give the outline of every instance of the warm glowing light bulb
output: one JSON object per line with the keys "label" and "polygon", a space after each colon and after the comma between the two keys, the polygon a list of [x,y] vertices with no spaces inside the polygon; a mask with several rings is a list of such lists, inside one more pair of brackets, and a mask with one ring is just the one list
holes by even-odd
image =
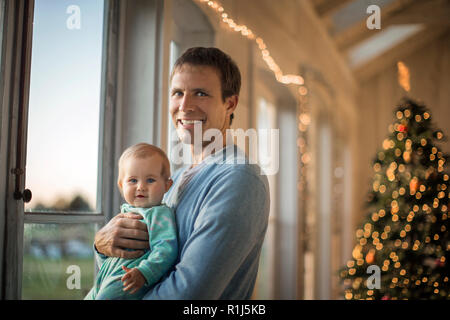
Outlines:
{"label": "warm glowing light bulb", "polygon": [[410,90],[410,75],[408,67],[402,62],[400,60],[397,64],[398,72],[398,81],[400,85],[405,91],[409,92]]}
{"label": "warm glowing light bulb", "polygon": [[308,92],[307,88],[303,86],[300,86],[298,90],[300,95],[305,96]]}
{"label": "warm glowing light bulb", "polygon": [[299,117],[300,122],[307,126],[311,123],[311,119],[309,115],[309,114],[306,113],[302,113]]}

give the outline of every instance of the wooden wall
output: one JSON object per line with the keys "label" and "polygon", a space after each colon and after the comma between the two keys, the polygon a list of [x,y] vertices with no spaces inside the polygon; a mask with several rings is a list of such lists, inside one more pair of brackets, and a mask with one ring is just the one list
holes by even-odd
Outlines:
{"label": "wooden wall", "polygon": [[[236,23],[249,25],[252,31],[263,38],[271,54],[285,74],[298,74],[305,67],[317,72],[327,85],[331,93],[327,103],[317,103],[311,113],[325,112],[335,125],[335,133],[350,152],[352,171],[351,183],[352,187],[351,208],[352,226],[345,228],[353,233],[364,213],[362,209],[371,177],[371,161],[388,132],[388,125],[394,121],[393,110],[404,94],[398,85],[396,63],[391,55],[392,62],[387,65],[385,59],[376,73],[367,73],[365,77],[358,76],[358,72],[352,73],[330,37],[325,26],[315,12],[309,1],[278,0],[275,5],[273,0],[224,0],[220,2]],[[414,46],[415,51],[400,57],[410,68],[412,91],[410,95],[425,102],[432,112],[432,116],[442,130],[450,136],[450,45],[450,33],[448,32],[436,38],[423,42],[421,47]],[[253,127],[255,122],[258,85],[262,83],[260,71],[268,71],[255,44],[243,38],[237,33],[227,28],[209,8],[198,1],[194,1],[207,17],[215,33],[215,45],[231,55],[240,67],[243,79],[239,105],[232,127],[247,129]],[[288,86],[286,91],[295,97],[296,86]],[[450,152],[450,141],[443,146],[445,151]],[[271,89],[275,95],[281,92],[274,85]],[[317,101],[325,96],[318,95],[309,97]],[[278,270],[283,270],[283,259],[280,259]],[[166,16],[165,23],[170,24],[171,16]],[[165,1],[166,9],[174,1]],[[314,153],[315,146],[311,144],[310,151]],[[299,290],[296,297],[303,297]],[[319,159],[313,159],[313,163]]]}
{"label": "wooden wall", "polygon": [[[357,86],[354,76],[329,36],[325,26],[316,13],[310,2],[305,0],[279,0],[275,1],[271,0],[224,0],[220,3],[237,24],[246,24],[254,33],[263,38],[273,58],[285,74],[298,74],[306,70],[315,77],[302,74],[308,87],[312,121],[316,122],[315,114],[327,113],[335,125],[333,135],[343,135],[352,155],[356,155],[356,114],[357,106],[355,102]],[[232,127],[247,129],[255,126],[255,122],[259,87],[264,82],[261,76],[261,70],[273,76],[265,64],[255,43],[242,38],[239,34],[227,28],[207,6],[199,5],[215,30],[215,45],[231,55],[240,67],[243,78],[239,105],[235,113],[236,117]],[[289,258],[282,252],[283,242],[278,238],[275,245],[277,254],[274,281],[274,298],[305,298],[303,291],[307,289],[303,281],[309,280],[312,292],[311,298],[319,298],[317,290],[312,288],[318,286],[313,274],[305,275],[303,268],[303,233],[300,233],[298,244],[298,276],[288,279],[292,253]],[[267,88],[278,100],[290,95],[290,100],[298,95],[296,86],[286,86],[285,92],[279,89],[280,84],[275,84]],[[288,234],[288,224],[282,219],[283,213],[277,205],[277,234]],[[310,199],[299,198],[299,201],[315,203],[316,196],[314,179],[309,179],[311,191]],[[314,171],[313,163],[318,163],[316,148],[311,139],[310,151],[312,155],[310,171]],[[315,238],[310,240],[312,249],[318,260],[319,254]],[[312,205],[305,210],[311,215],[317,216],[317,209]],[[311,230],[311,235],[317,235],[318,219]],[[355,212],[356,203],[354,196],[350,211]],[[305,219],[306,211],[298,215],[298,221]],[[293,294],[292,285],[297,282],[297,293]],[[298,149],[296,144],[292,142],[291,149]],[[316,260],[314,270],[320,261]],[[282,190],[277,188],[276,194]],[[282,110],[278,110],[278,117]],[[335,209],[332,216],[336,216]],[[287,285],[289,279],[291,285]]]}
{"label": "wooden wall", "polygon": [[[377,150],[381,148],[382,141],[388,136],[388,126],[394,122],[394,109],[404,95],[404,91],[398,86],[396,61],[392,61],[391,65],[381,70],[374,76],[360,83],[360,90],[357,98],[358,103],[359,153],[358,193],[357,197],[363,205],[366,193],[369,189],[369,183],[372,176],[372,171],[371,161],[375,155]],[[436,124],[446,135],[450,137],[450,30],[443,35],[408,55],[403,56],[401,60],[409,67],[411,76],[411,91],[409,96],[422,101],[431,111],[432,118]],[[450,140],[443,143],[442,147],[445,152],[450,153]],[[364,213],[361,209],[360,215],[355,217],[360,221]]]}

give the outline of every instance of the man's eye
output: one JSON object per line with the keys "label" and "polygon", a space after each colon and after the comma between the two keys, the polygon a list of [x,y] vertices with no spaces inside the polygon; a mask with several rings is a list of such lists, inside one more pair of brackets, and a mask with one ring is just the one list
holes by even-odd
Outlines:
{"label": "man's eye", "polygon": [[180,91],[174,91],[172,94],[172,96],[178,96],[178,97],[183,95],[184,94]]}
{"label": "man's eye", "polygon": [[151,183],[155,182],[155,180],[151,178],[149,178],[148,180],[147,178],[147,183]]}
{"label": "man's eye", "polygon": [[197,94],[195,95],[200,96],[207,96],[207,94],[205,92],[199,91],[195,93]]}

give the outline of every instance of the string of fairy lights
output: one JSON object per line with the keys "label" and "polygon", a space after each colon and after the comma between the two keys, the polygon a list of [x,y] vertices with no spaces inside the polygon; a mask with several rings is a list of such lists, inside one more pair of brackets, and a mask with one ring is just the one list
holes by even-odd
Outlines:
{"label": "string of fairy lights", "polygon": [[284,74],[281,69],[272,56],[263,38],[259,36],[245,24],[239,24],[235,22],[230,15],[219,2],[211,0],[196,0],[207,6],[213,11],[228,29],[238,33],[243,37],[255,42],[267,67],[272,71],[276,80],[280,83],[286,85],[293,85],[298,86],[297,92],[298,110],[298,128],[300,132],[297,142],[300,154],[300,176],[298,184],[298,190],[303,193],[306,189],[306,178],[307,166],[311,159],[310,153],[307,148],[307,136],[308,128],[311,122],[310,112],[308,104],[308,90],[305,84],[304,78],[300,75],[292,74]]}

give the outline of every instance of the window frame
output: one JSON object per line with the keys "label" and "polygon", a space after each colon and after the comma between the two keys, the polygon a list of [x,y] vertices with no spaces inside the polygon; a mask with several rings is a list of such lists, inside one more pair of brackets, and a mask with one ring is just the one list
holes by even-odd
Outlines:
{"label": "window frame", "polygon": [[[4,62],[4,52],[6,48],[5,42],[4,40],[5,28],[7,24],[7,16],[5,15],[6,9],[6,0],[0,0],[0,124],[1,122],[0,131],[0,201],[0,239],[5,239],[6,216],[5,212],[6,208],[6,200],[5,198],[7,186],[7,175],[6,177],[8,159],[7,152],[7,142],[9,138],[8,131],[6,130],[7,118],[7,114],[4,102],[4,93],[5,81],[3,76],[6,69]],[[3,262],[6,251],[5,246],[1,245],[0,248],[0,289],[0,299],[4,299],[4,277]]]}
{"label": "window frame", "polygon": [[[202,10],[193,2],[183,2],[176,0],[172,4],[171,8],[166,10],[167,19],[170,20],[167,35],[169,55],[168,63],[167,102],[167,128],[165,131],[164,143],[163,147],[166,148],[171,164],[171,172],[174,172],[183,167],[185,164],[174,164],[171,158],[171,154],[178,142],[176,130],[173,124],[171,115],[169,111],[170,99],[170,76],[174,65],[177,59],[190,47],[212,47],[215,43],[216,31]],[[198,20],[197,27],[201,25],[200,29],[193,31],[188,27],[191,23],[190,19]],[[183,146],[183,153],[187,151]]]}
{"label": "window frame", "polygon": [[[30,211],[24,212],[24,223],[74,223],[78,224],[83,223],[105,223],[107,213],[111,214],[111,208],[114,183],[113,178],[109,173],[114,171],[114,142],[115,130],[114,113],[116,102],[117,72],[116,68],[117,64],[117,46],[118,42],[116,28],[117,20],[117,0],[104,0],[104,11],[101,79],[100,98],[99,139],[98,153],[97,203],[95,212],[60,212],[56,211],[48,212]],[[26,149],[26,140],[24,143]]]}
{"label": "window frame", "polygon": [[[0,168],[0,202],[5,215],[0,217],[0,234],[5,241],[0,243],[0,271],[2,276],[0,280],[0,299],[22,299],[23,237],[25,223],[56,224],[80,224],[89,223],[103,225],[114,215],[115,179],[116,172],[115,168],[116,148],[118,132],[117,125],[118,55],[119,37],[120,9],[118,0],[104,0],[103,42],[102,53],[98,163],[97,198],[96,212],[24,212],[24,204],[22,200],[16,200],[13,196],[14,190],[24,190],[27,142],[27,123],[31,62],[32,31],[34,12],[34,0],[0,0],[1,8],[5,9],[3,28],[1,75],[0,81],[1,133],[0,147],[2,164]],[[12,168],[23,168],[13,173]]]}
{"label": "window frame", "polygon": [[22,260],[19,255],[23,240],[23,202],[14,199],[13,195],[16,187],[23,191],[24,172],[18,169],[24,167],[24,159],[17,159],[17,153],[26,151],[18,146],[19,136],[19,120],[26,121],[26,114],[20,112],[22,106],[27,104],[28,93],[26,84],[29,80],[29,73],[24,72],[27,68],[31,55],[31,40],[30,33],[32,25],[32,16],[34,1],[18,0],[19,1],[4,0],[4,11],[1,70],[0,78],[1,116],[0,159],[1,167],[0,178],[1,188],[0,193],[2,209],[1,223],[3,236],[1,262],[2,270],[1,299],[18,299],[21,293],[20,289]]}

